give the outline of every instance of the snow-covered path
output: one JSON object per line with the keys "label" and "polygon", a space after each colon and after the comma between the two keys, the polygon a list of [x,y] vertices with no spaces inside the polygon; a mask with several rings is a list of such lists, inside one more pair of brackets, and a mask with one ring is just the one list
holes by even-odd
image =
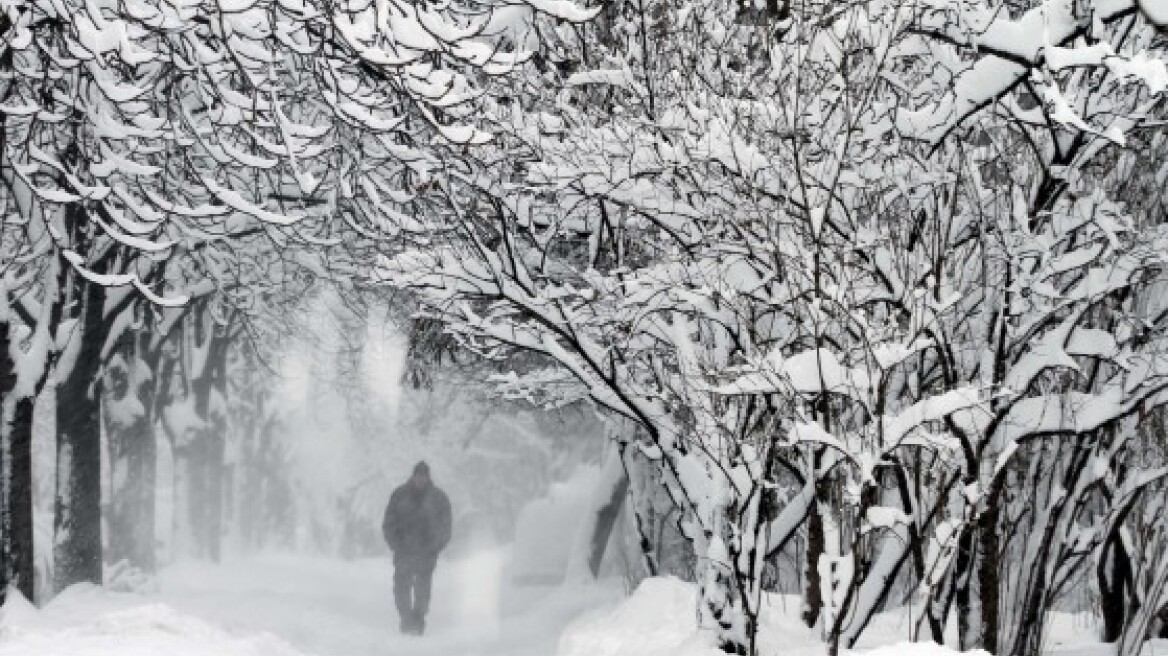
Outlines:
{"label": "snow-covered path", "polygon": [[[465,560],[443,563],[437,576],[430,634],[420,638],[399,636],[391,595],[392,566],[387,559],[347,562],[296,557],[270,557],[229,562],[220,566],[193,563],[166,569],[159,578],[159,590],[150,594],[119,594],[91,586],[74,586],[40,611],[19,603],[0,608],[0,656],[719,656],[712,633],[696,626],[697,585],[668,578],[648,578],[625,600],[619,582],[551,589],[506,586],[505,561],[501,552],[484,552]],[[828,651],[816,632],[802,624],[797,598],[774,595],[764,600],[760,617],[759,652],[768,656],[824,656]],[[844,656],[964,656],[958,652],[929,643],[905,643],[903,607],[878,616],[868,643]],[[1050,616],[1050,636],[1042,653],[1052,656],[1105,656],[1115,649],[1098,641],[1096,627],[1077,615],[1060,613]],[[1168,641],[1149,642],[1150,653],[1164,653]],[[989,656],[983,651],[970,651],[965,656]]]}
{"label": "snow-covered path", "polygon": [[[613,602],[621,594],[615,585],[549,589],[506,586],[504,555],[499,552],[484,552],[461,561],[441,563],[435,577],[434,598],[426,637],[400,636],[392,598],[392,566],[387,558],[349,562],[293,557],[271,557],[234,561],[219,566],[193,563],[170,567],[161,573],[156,594],[118,594],[96,589],[71,589],[40,612],[13,610],[0,623],[0,656],[47,656],[51,654],[76,654],[84,642],[85,653],[156,654],[175,656],[174,647],[162,639],[186,632],[208,643],[208,655],[227,656],[226,651],[260,655],[293,653],[322,656],[554,656],[559,634],[570,621],[592,608]],[[202,653],[188,650],[180,646],[181,654]],[[134,649],[135,639],[143,649]]]}

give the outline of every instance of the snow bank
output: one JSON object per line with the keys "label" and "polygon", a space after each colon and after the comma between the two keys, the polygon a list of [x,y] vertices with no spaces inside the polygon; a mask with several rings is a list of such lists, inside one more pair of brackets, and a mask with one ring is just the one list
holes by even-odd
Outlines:
{"label": "snow bank", "polygon": [[859,655],[868,656],[954,656],[958,654],[965,654],[969,656],[990,656],[989,652],[982,650],[973,650],[966,652],[960,652],[932,642],[902,642],[861,651],[851,652]]}
{"label": "snow bank", "polygon": [[[566,629],[560,638],[558,656],[725,656],[716,648],[713,632],[697,628],[697,586],[671,577],[656,577],[644,580],[632,595],[614,608],[584,616]],[[800,603],[793,597],[770,594],[764,603],[760,634],[760,652],[764,654],[781,653],[785,656],[821,656],[825,651],[822,644],[799,619]]]}
{"label": "snow bank", "polygon": [[[579,619],[565,629],[559,641],[557,656],[725,656],[715,645],[713,631],[698,629],[696,615],[698,586],[673,578],[647,578],[629,597],[613,608],[594,612]],[[797,598],[770,594],[765,601],[760,619],[759,652],[764,655],[803,656],[824,656],[827,646],[799,620],[801,607]],[[962,653],[947,647],[928,642],[897,642],[868,649],[845,652],[857,656],[955,656]],[[970,651],[966,656],[990,656],[986,651]]]}
{"label": "snow bank", "polygon": [[0,639],[5,635],[4,631],[6,626],[28,623],[31,619],[36,617],[37,611],[34,605],[25,598],[20,592],[13,588],[9,590],[4,604],[0,609]]}
{"label": "snow bank", "polygon": [[[212,625],[159,603],[154,603],[98,614],[85,624],[73,625],[66,620],[75,608],[54,609],[55,603],[39,613],[20,597],[6,604],[0,616],[0,656],[221,656],[303,656],[300,652],[270,634],[260,634],[243,637],[233,636]],[[103,593],[96,590],[66,591],[63,607],[92,606]],[[83,603],[82,596],[91,603]]]}
{"label": "snow bank", "polygon": [[724,656],[716,647],[709,632],[700,632],[696,630],[697,587],[674,578],[657,577],[644,580],[630,597],[611,610],[592,613],[581,618],[569,626],[560,637],[557,656]]}

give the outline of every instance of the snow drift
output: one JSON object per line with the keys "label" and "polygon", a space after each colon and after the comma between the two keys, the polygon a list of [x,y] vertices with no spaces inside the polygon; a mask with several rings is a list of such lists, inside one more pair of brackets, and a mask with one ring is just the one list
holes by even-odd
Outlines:
{"label": "snow drift", "polygon": [[[561,636],[557,656],[725,656],[718,648],[713,631],[699,629],[695,610],[699,593],[696,585],[673,578],[655,577],[644,580],[630,596],[614,607],[584,616],[569,626]],[[800,604],[798,598],[779,595],[768,595],[761,618],[759,649],[761,654],[782,654],[786,656],[820,656],[826,653],[826,644],[799,621]],[[969,656],[990,656],[984,651],[959,652],[948,647],[929,642],[897,642],[877,647],[849,652],[857,656],[954,656],[963,653]]]}
{"label": "snow drift", "polygon": [[[219,628],[158,602],[99,615],[87,624],[65,628],[29,621],[37,614],[28,604],[17,601],[13,610],[6,603],[4,616],[0,621],[0,656],[59,656],[63,654],[94,656],[209,656],[304,656],[301,652],[271,634],[263,633],[241,637],[231,635]],[[18,617],[23,621],[9,621],[9,612]]]}

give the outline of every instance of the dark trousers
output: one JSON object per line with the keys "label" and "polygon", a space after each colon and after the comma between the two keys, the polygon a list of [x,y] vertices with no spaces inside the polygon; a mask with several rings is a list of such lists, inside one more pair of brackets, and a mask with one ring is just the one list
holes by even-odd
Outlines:
{"label": "dark trousers", "polygon": [[400,556],[395,558],[394,591],[396,606],[402,621],[413,621],[423,619],[428,611],[430,601],[432,577],[436,564],[436,559],[428,556],[412,557]]}

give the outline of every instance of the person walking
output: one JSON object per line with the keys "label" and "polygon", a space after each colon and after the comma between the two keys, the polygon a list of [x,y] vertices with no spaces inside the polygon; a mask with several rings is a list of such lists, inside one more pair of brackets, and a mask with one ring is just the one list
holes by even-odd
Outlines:
{"label": "person walking", "polygon": [[429,608],[432,578],[439,554],[450,541],[452,521],[450,503],[446,494],[432,483],[429,467],[423,460],[415,465],[409,480],[393,491],[385,512],[382,527],[385,541],[393,553],[395,602],[400,618],[400,628],[403,634],[421,635],[425,630],[425,617]]}

